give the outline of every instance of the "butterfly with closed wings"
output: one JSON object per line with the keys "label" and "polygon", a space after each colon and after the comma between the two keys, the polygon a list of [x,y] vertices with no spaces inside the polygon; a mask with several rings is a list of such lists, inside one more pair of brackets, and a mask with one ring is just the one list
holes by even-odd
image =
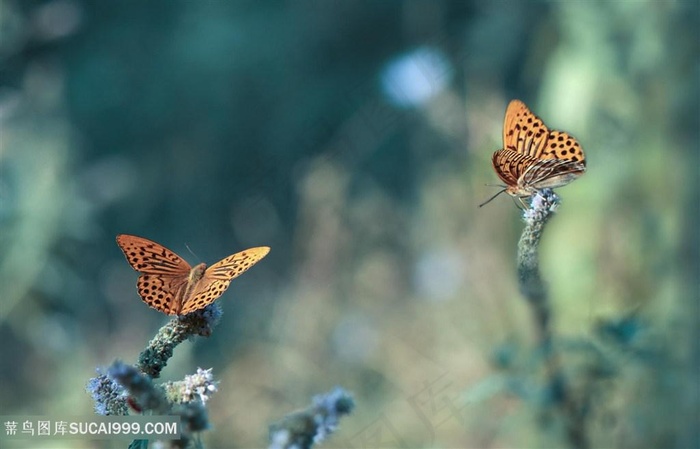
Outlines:
{"label": "butterfly with closed wings", "polygon": [[[520,100],[512,100],[506,110],[503,129],[503,148],[495,152],[492,157],[492,165],[497,175],[505,184],[504,191],[513,197],[526,198],[543,189],[561,187],[580,177],[586,170],[586,160],[582,149],[577,140],[566,132],[551,130]],[[482,204],[489,203],[495,196]]]}

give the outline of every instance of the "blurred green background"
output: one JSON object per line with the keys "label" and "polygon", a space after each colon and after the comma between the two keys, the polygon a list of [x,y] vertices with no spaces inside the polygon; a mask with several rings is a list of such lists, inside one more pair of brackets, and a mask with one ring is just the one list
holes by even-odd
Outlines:
{"label": "blurred green background", "polygon": [[[131,363],[167,318],[144,305],[135,291],[136,276],[113,241],[119,232],[155,239],[193,263],[215,261],[251,246],[271,245],[271,255],[233,283],[220,301],[226,313],[211,337],[179,345],[162,378],[176,380],[201,368],[212,368],[221,389],[209,403],[213,429],[202,436],[207,447],[265,447],[268,424],[338,384],[353,392],[359,406],[324,447],[486,448],[567,446],[555,428],[538,421],[535,402],[503,385],[515,382],[532,388],[533,323],[517,288],[515,250],[522,223],[514,203],[504,195],[480,210],[477,206],[496,191],[490,155],[501,146],[502,117],[509,99],[520,98],[549,126],[575,135],[587,153],[588,173],[560,192],[563,204],[542,238],[541,266],[550,290],[556,334],[573,348],[593,347],[609,361],[609,373],[592,382],[590,357],[566,362],[572,379],[588,378],[587,429],[593,447],[684,448],[700,446],[700,370],[698,229],[700,153],[700,4],[696,1],[484,1],[330,2],[0,0],[0,407],[4,415],[90,415],[93,405],[84,385],[96,370],[118,358]],[[32,447],[126,447],[78,440]]]}

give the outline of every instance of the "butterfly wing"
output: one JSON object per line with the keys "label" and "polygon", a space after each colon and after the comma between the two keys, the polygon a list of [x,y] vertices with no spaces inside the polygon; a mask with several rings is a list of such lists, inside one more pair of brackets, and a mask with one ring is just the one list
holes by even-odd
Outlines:
{"label": "butterfly wing", "polygon": [[559,131],[551,131],[550,130],[545,148],[540,157],[540,159],[551,159],[564,160],[582,163],[585,170],[585,157],[582,148],[576,139],[572,136],[565,132]]}
{"label": "butterfly wing", "polygon": [[515,187],[523,174],[526,172],[529,167],[537,163],[538,159],[515,151],[510,149],[502,149],[495,152],[492,157],[492,164],[495,171],[499,178],[509,187]]}
{"label": "butterfly wing", "polygon": [[546,146],[549,135],[549,130],[540,118],[530,111],[528,107],[520,100],[512,100],[509,104],[506,111],[503,128],[503,139],[504,149],[508,149],[516,151],[517,153],[539,158]]}
{"label": "butterfly wing", "polygon": [[583,174],[586,169],[586,161],[582,148],[575,138],[565,132],[548,129],[541,119],[531,112],[525,104],[517,99],[509,103],[505,116],[503,133],[504,149],[495,152],[492,158],[492,163],[497,174],[506,184],[508,193],[528,194],[537,189],[559,187],[569,183]]}
{"label": "butterfly wing", "polygon": [[242,274],[268,254],[271,249],[268,247],[256,247],[237,253],[226,258],[209,267],[205,272],[202,278],[195,287],[194,290],[183,306],[180,314],[186,314],[200,309],[212,303],[219,297],[220,297],[229,286],[231,281]]}
{"label": "butterfly wing", "polygon": [[191,268],[187,262],[171,251],[159,244],[150,240],[132,235],[120,234],[116,239],[118,244],[132,268],[141,273],[147,274],[177,276],[188,276]]}
{"label": "butterfly wing", "polygon": [[117,236],[117,242],[131,267],[141,274],[138,279],[137,284],[138,293],[146,304],[155,309],[170,315],[178,314],[187,288],[189,275],[191,270],[190,265],[176,254],[159,244],[144,238],[131,235],[122,234]]}
{"label": "butterfly wing", "polygon": [[140,296],[147,305],[159,311],[169,315],[176,315],[181,314],[181,306],[187,290],[188,280],[188,276],[172,276],[143,274],[138,278],[137,285],[137,289]]}
{"label": "butterfly wing", "polygon": [[555,188],[563,186],[571,182],[580,176],[585,172],[585,161],[554,159],[541,159],[531,166],[524,172],[520,181],[521,186],[536,190],[547,188]]}

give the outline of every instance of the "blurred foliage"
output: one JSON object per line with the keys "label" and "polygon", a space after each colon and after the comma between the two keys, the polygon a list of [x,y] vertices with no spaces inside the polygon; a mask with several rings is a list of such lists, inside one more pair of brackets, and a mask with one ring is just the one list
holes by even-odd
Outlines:
{"label": "blurred foliage", "polygon": [[510,200],[501,197],[481,210],[476,206],[493,193],[490,154],[499,148],[504,107],[511,98],[523,99],[550,127],[571,132],[582,144],[588,159],[588,173],[560,192],[564,203],[542,239],[541,266],[554,303],[554,324],[563,345],[570,344],[570,373],[591,396],[585,414],[594,447],[698,447],[700,345],[698,305],[700,86],[700,7],[697,1],[495,1],[325,2],[175,1],[0,0],[0,342],[0,407],[4,414],[90,414],[93,407],[84,382],[116,357],[132,362],[166,318],[138,299],[134,275],[113,240],[117,233],[135,233],[159,242],[192,261],[211,263],[249,246],[271,245],[271,255],[235,282],[221,300],[225,313],[213,336],[179,347],[163,377],[175,379],[211,366],[221,390],[209,404],[213,429],[202,438],[207,447],[247,447],[264,445],[267,425],[319,392],[340,384],[356,396],[357,409],[325,447],[563,447],[557,427],[538,421],[530,391],[536,369],[530,312],[516,290],[515,247],[522,224]]}

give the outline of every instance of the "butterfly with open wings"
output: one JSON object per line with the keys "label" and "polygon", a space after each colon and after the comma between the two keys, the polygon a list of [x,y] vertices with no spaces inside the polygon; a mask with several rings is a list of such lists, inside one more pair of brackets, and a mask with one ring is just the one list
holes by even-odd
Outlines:
{"label": "butterfly with open wings", "polygon": [[144,302],[153,308],[169,315],[184,315],[203,308],[212,303],[225,292],[231,281],[250,268],[268,254],[270,247],[255,247],[232,255],[207,268],[206,264],[200,263],[193,268],[181,257],[159,244],[148,239],[132,235],[120,234],[116,240],[131,267],[140,273],[137,283],[137,289]]}

